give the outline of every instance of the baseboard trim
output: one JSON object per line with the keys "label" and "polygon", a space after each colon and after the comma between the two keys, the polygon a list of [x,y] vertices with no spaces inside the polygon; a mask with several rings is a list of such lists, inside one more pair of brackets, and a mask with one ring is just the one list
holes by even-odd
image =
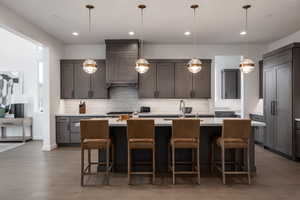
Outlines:
{"label": "baseboard trim", "polygon": [[43,145],[42,150],[45,151],[51,151],[57,148],[57,144],[55,143],[56,144],[48,145]]}

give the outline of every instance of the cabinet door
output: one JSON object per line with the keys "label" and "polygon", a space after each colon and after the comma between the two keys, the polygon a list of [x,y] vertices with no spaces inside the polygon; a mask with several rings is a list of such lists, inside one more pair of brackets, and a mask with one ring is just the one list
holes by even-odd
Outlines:
{"label": "cabinet door", "polygon": [[240,99],[240,70],[238,69],[224,69],[222,72],[222,98],[225,99]]}
{"label": "cabinet door", "polygon": [[61,61],[61,99],[70,99],[74,98],[74,65],[72,62],[66,61]]}
{"label": "cabinet door", "polygon": [[70,143],[70,136],[69,123],[69,119],[65,117],[61,117],[56,119],[56,139],[58,144],[63,144]]}
{"label": "cabinet door", "polygon": [[105,61],[101,60],[97,60],[98,69],[95,73],[91,75],[91,87],[90,98],[95,99],[103,99],[108,98],[108,90],[106,84],[106,68]]}
{"label": "cabinet door", "polygon": [[192,77],[192,73],[188,71],[187,66],[186,68],[186,63],[175,63],[175,98],[190,98],[192,95],[192,88],[193,82]]}
{"label": "cabinet door", "polygon": [[193,98],[211,98],[211,61],[202,61],[202,69],[199,73],[195,74],[193,74]]}
{"label": "cabinet door", "polygon": [[157,63],[156,67],[157,73],[157,93],[158,93],[157,97],[162,98],[174,98],[174,63]]}
{"label": "cabinet door", "polygon": [[266,141],[265,145],[270,148],[274,148],[274,141],[275,133],[274,122],[275,118],[274,111],[274,102],[276,98],[276,71],[272,68],[267,68],[269,69],[264,69],[264,112],[266,123],[266,138],[265,136]]}
{"label": "cabinet door", "polygon": [[139,87],[138,91],[139,95],[139,98],[154,98],[156,93],[156,64],[154,63],[150,63],[150,67],[147,73],[141,74],[139,74]]}
{"label": "cabinet door", "polygon": [[83,71],[83,62],[85,61],[81,60],[83,61],[74,61],[74,67],[75,71],[74,80],[74,94],[75,94],[74,98],[77,99],[88,99],[90,96],[90,89],[91,75]]}
{"label": "cabinet door", "polygon": [[259,61],[259,98],[262,99],[263,97],[263,61],[261,61],[263,60]]}
{"label": "cabinet door", "polygon": [[291,67],[291,63],[286,63],[288,64],[283,64],[277,67],[276,68],[276,78],[277,82],[276,85],[276,89],[277,99],[275,109],[276,117],[276,121],[275,125],[276,129],[276,150],[288,155],[292,155],[292,125],[293,121],[292,116],[292,92]]}

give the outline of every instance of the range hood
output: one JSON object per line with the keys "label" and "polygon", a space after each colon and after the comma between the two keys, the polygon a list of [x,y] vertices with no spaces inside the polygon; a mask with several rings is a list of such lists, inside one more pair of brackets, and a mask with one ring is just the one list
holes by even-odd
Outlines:
{"label": "range hood", "polygon": [[119,39],[117,40],[105,40],[106,46],[106,68],[107,74],[106,79],[108,87],[137,87],[138,83],[138,74],[135,70],[135,63],[139,56],[139,40],[135,39]]}

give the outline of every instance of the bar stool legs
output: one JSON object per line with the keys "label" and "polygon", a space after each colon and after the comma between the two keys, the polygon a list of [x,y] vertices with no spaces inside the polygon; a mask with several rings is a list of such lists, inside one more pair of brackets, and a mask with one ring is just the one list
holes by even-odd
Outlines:
{"label": "bar stool legs", "polygon": [[152,184],[155,184],[155,177],[156,169],[155,171],[156,167],[155,164],[156,166],[155,159],[155,146],[152,150],[152,170],[153,170],[152,174],[153,172],[152,177]]}
{"label": "bar stool legs", "polygon": [[[225,157],[226,147],[225,149],[223,144],[220,148],[221,150],[221,168],[218,167],[215,162],[215,145],[214,143],[210,146],[212,147],[211,152],[212,150],[211,161],[211,172],[213,172],[215,168],[222,173],[222,183],[225,184],[226,184],[226,175],[229,174],[236,174],[247,175],[248,180],[248,184],[251,184],[251,174],[250,155],[250,148],[248,147],[242,149],[247,151],[247,171],[237,171],[236,167],[235,168],[236,171],[226,171],[226,155]],[[240,148],[234,148],[235,152],[236,151]],[[232,162],[235,164],[236,164],[236,162]]]}
{"label": "bar stool legs", "polygon": [[[198,180],[198,184],[200,184],[200,149],[198,146],[197,151],[197,171],[198,173],[197,172]],[[199,144],[198,145],[199,147]]]}
{"label": "bar stool legs", "polygon": [[85,185],[84,184],[84,149],[81,149],[81,186]]}

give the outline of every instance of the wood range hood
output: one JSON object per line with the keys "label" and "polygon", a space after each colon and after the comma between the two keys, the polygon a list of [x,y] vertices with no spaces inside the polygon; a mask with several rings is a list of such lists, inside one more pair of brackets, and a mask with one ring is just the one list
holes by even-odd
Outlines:
{"label": "wood range hood", "polygon": [[110,40],[105,40],[106,48],[106,80],[108,88],[113,87],[138,87],[138,74],[135,69],[135,62],[139,57],[139,53],[140,41],[137,39],[112,39],[114,40],[108,39]]}

